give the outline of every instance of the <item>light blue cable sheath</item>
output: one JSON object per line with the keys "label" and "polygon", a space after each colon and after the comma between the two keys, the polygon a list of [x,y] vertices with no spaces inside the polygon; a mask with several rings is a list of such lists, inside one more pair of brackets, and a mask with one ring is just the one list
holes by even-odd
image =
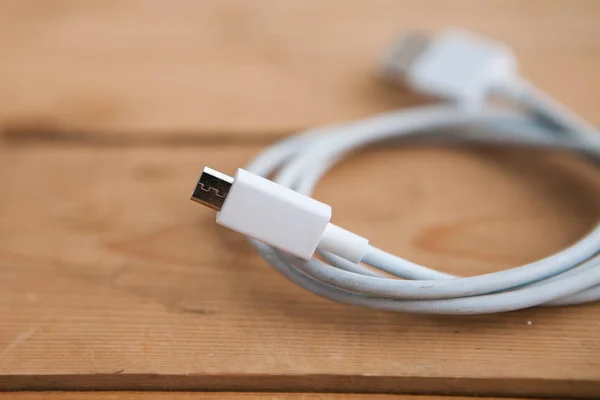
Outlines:
{"label": "light blue cable sheath", "polygon": [[[578,242],[558,253],[521,267],[474,277],[461,278],[421,266],[370,245],[363,259],[371,268],[322,252],[325,262],[314,258],[307,262],[294,258],[255,240],[249,239],[265,259],[291,281],[314,293],[338,302],[386,310],[439,314],[475,314],[501,312],[541,305],[569,305],[600,300],[600,230],[600,225]],[[320,178],[334,165],[356,149],[384,141],[393,141],[398,144],[408,141],[437,142],[442,144],[469,143],[534,147],[578,152],[595,162],[600,161],[600,146],[595,130],[563,109],[534,91],[529,95],[509,91],[500,93],[522,104],[529,104],[534,112],[527,116],[503,110],[463,108],[452,104],[431,106],[385,114],[351,124],[319,128],[284,140],[264,150],[246,169],[264,177],[275,174],[275,182],[310,196]]]}

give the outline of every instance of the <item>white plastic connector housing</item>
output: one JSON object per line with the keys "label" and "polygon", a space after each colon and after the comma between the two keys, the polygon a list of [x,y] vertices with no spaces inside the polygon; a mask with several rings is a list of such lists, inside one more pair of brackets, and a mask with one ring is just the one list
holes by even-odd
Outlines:
{"label": "white plastic connector housing", "polygon": [[312,198],[308,197],[256,175],[242,169],[238,169],[228,194],[217,216],[217,223],[259,240],[308,261],[311,258],[331,218],[331,207]]}
{"label": "white plastic connector housing", "polygon": [[415,90],[424,94],[466,102],[478,102],[486,95],[491,88],[508,84],[516,76],[517,62],[511,50],[502,43],[491,40],[460,31],[449,31],[430,38],[428,44],[415,58],[406,72],[406,83]]}

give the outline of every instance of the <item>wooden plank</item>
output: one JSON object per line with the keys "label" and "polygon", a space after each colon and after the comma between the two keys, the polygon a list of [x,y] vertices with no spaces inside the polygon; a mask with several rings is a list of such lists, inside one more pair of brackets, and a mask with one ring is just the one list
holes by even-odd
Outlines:
{"label": "wooden plank", "polygon": [[353,119],[415,103],[414,95],[384,86],[376,77],[377,63],[383,50],[398,33],[410,28],[430,31],[455,26],[503,40],[516,48],[525,76],[596,123],[600,123],[596,106],[600,101],[600,1],[540,0],[523,2],[519,0],[465,0],[345,1],[341,0],[281,2],[275,0],[178,2],[144,1],[52,1],[26,0],[0,2],[0,104],[0,127],[10,137],[71,132],[105,135],[148,137],[176,134],[202,135],[218,141],[231,136],[269,138],[314,125]]}
{"label": "wooden plank", "polygon": [[[286,393],[243,393],[221,392],[99,392],[11,392],[7,393],[0,393],[0,399],[37,400],[81,400],[161,400],[165,399],[174,400],[220,400],[224,399],[245,400],[331,400],[339,400],[343,399],[354,400],[362,399],[371,400],[466,400],[470,397],[423,396],[401,395],[366,394]],[[479,398],[483,400],[500,400],[497,398]]]}
{"label": "wooden plank", "polygon": [[[531,310],[495,315],[463,317],[424,316],[373,311],[332,303],[303,291],[269,268],[238,235],[214,224],[214,213],[187,200],[196,178],[204,163],[231,173],[258,151],[255,147],[118,148],[86,146],[55,147],[26,146],[0,149],[0,381],[0,389],[66,390],[145,390],[332,391],[590,397],[600,394],[600,305]],[[377,150],[357,156],[333,171],[319,187],[317,197],[334,205],[334,221],[369,237],[372,242],[418,262],[463,275],[491,272],[524,263],[559,250],[586,232],[597,218],[600,189],[598,173],[580,162],[552,155],[534,157],[531,153],[410,148]],[[369,190],[355,191],[356,182],[369,182]]]}

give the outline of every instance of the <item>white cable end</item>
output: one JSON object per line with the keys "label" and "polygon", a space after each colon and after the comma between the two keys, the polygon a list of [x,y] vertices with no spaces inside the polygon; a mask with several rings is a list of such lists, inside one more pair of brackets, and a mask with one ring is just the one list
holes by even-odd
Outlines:
{"label": "white cable end", "polygon": [[385,76],[393,80],[400,80],[416,91],[428,95],[465,102],[480,102],[491,88],[508,84],[516,75],[517,62],[511,50],[505,44],[458,30],[451,30],[432,37],[414,33],[405,35],[393,45],[388,55],[384,60],[383,71]]}
{"label": "white cable end", "polygon": [[355,263],[359,263],[362,259],[366,251],[369,244],[368,239],[341,228],[329,222],[319,242],[318,247],[321,250],[327,251]]}
{"label": "white cable end", "polygon": [[305,260],[309,260],[312,256],[331,217],[331,207],[316,200],[242,169],[238,169],[222,206],[217,215],[216,222],[231,229],[247,235]]}
{"label": "white cable end", "polygon": [[219,224],[263,242],[305,260],[311,259],[317,247],[356,263],[360,262],[368,246],[368,240],[353,233],[329,223],[331,216],[331,207],[316,200],[242,169],[238,169],[234,178],[209,168],[205,168],[192,195],[192,200],[218,211],[216,220]]}

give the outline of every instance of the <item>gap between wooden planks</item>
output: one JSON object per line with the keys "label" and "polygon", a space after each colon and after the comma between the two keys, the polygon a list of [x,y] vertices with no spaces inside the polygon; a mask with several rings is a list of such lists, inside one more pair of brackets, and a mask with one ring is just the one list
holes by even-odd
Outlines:
{"label": "gap between wooden planks", "polygon": [[[596,397],[600,391],[600,308],[598,304],[571,308],[535,309],[505,314],[456,318],[387,313],[345,306],[321,299],[293,286],[256,256],[241,236],[214,225],[214,213],[187,200],[198,174],[205,163],[231,173],[260,150],[253,146],[201,146],[190,148],[113,148],[66,146],[10,146],[0,149],[0,321],[0,389],[77,390],[179,389],[188,390],[352,391],[494,395]],[[589,166],[568,157],[520,152],[418,148],[399,149],[387,148],[361,154],[335,169],[318,188],[317,197],[334,205],[334,221],[367,236],[374,243],[411,259],[452,273],[471,275],[504,269],[548,255],[576,240],[598,220],[599,174]]]}
{"label": "gap between wooden planks", "polygon": [[409,29],[433,31],[455,26],[506,42],[516,50],[525,76],[593,122],[598,122],[597,105],[600,101],[600,2],[593,0],[486,0],[425,0],[367,1],[319,0],[284,2],[274,0],[178,2],[144,1],[71,1],[51,2],[25,0],[3,3],[0,15],[0,105],[0,127],[16,137],[61,132],[92,132],[108,136],[194,133],[199,136],[243,138],[247,136],[268,138],[301,128],[355,119],[415,104],[416,96],[377,81],[377,68],[382,53],[397,34]]}
{"label": "gap between wooden planks", "polygon": [[[471,398],[465,397],[427,396],[397,395],[362,394],[328,394],[306,393],[242,393],[222,392],[218,393],[178,392],[13,392],[11,393],[0,393],[0,400],[80,400],[161,400],[165,399],[174,400],[222,400],[226,399],[239,400],[337,400],[345,399],[352,400],[362,399],[367,400],[467,400]],[[483,400],[500,400],[496,398],[479,398]],[[510,400],[519,400],[517,399],[506,399]]]}

